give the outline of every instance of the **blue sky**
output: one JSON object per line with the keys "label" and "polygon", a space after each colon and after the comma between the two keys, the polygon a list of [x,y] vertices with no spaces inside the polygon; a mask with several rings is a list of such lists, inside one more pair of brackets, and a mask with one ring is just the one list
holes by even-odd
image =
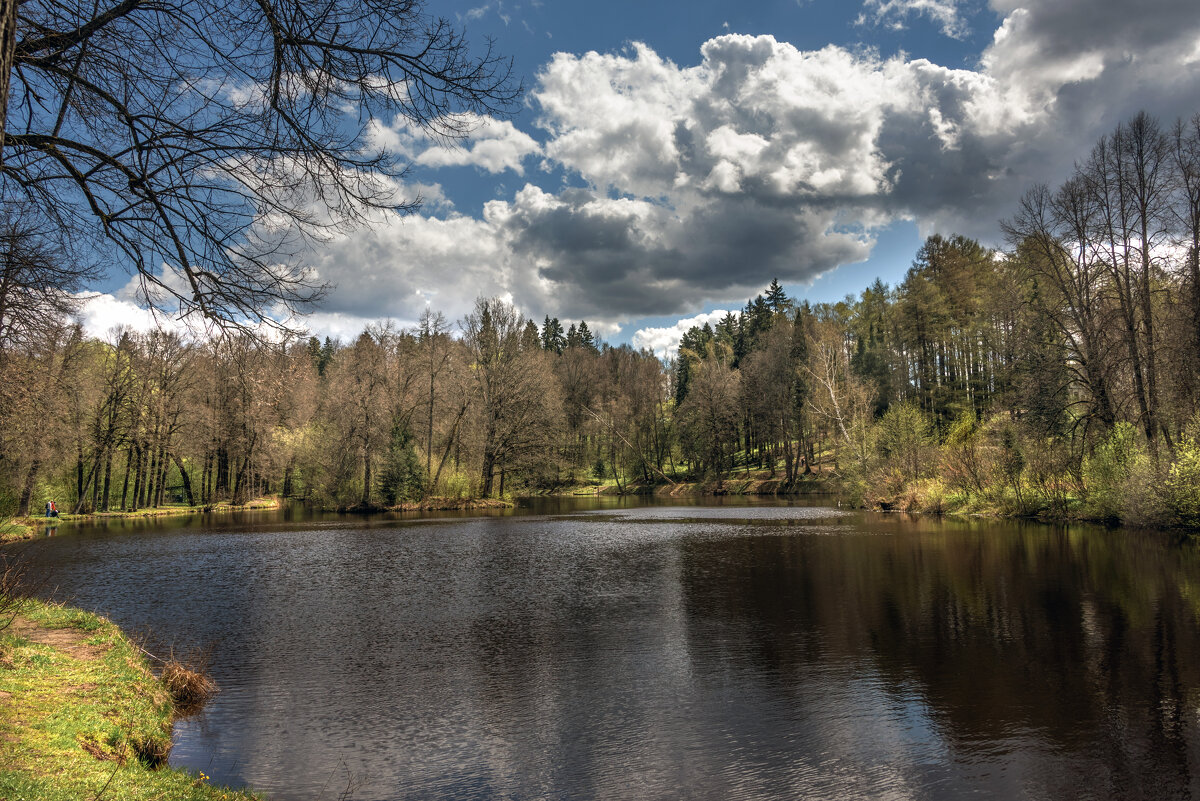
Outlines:
{"label": "blue sky", "polygon": [[[460,24],[477,47],[492,39],[496,52],[510,56],[527,92],[521,108],[508,120],[479,119],[467,140],[449,148],[398,120],[375,120],[369,139],[413,162],[403,191],[426,199],[421,212],[336,239],[310,254],[313,266],[335,289],[307,323],[315,334],[351,337],[368,321],[389,318],[409,326],[427,305],[460,319],[479,294],[507,297],[531,318],[585,319],[608,340],[669,351],[685,319],[740,306],[777,276],[792,295],[823,302],[859,292],[877,277],[891,284],[901,280],[924,236],[957,231],[1000,246],[999,222],[1033,183],[1060,181],[1097,138],[1143,108],[1168,122],[1200,111],[1200,17],[1193,0],[1144,0],[1133,14],[1125,0],[774,0],[767,2],[492,2],[443,0],[426,9]],[[95,330],[126,308],[128,291],[113,284],[89,324]]]}

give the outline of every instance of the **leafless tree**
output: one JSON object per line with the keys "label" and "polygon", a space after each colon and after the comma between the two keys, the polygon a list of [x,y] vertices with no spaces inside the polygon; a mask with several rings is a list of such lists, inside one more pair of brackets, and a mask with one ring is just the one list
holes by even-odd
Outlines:
{"label": "leafless tree", "polygon": [[505,470],[508,466],[547,452],[560,425],[561,405],[547,352],[522,348],[522,337],[525,321],[516,309],[501,299],[480,299],[476,301],[474,310],[462,323],[464,338],[473,358],[473,371],[482,419],[482,448],[481,493],[486,498],[492,496],[496,471],[500,472],[499,494],[503,495]]}
{"label": "leafless tree", "polygon": [[137,274],[143,300],[182,316],[197,315],[223,326],[286,325],[286,315],[321,297],[322,287],[302,258],[311,241],[388,213],[410,211],[417,202],[399,183],[406,164],[371,142],[372,125],[399,123],[443,140],[462,136],[480,115],[504,115],[512,110],[521,90],[511,79],[511,63],[496,57],[489,47],[473,56],[462,33],[445,20],[429,16],[419,0],[193,0],[183,3],[154,0],[3,0],[0,4],[0,96],[8,99],[0,119],[0,202],[38,208],[48,224],[68,230],[77,253],[100,253]]}
{"label": "leafless tree", "polygon": [[6,351],[27,350],[48,336],[77,310],[79,302],[75,292],[83,288],[83,282],[95,276],[96,270],[68,259],[61,241],[27,210],[23,211],[11,204],[0,219],[0,344],[0,360]]}

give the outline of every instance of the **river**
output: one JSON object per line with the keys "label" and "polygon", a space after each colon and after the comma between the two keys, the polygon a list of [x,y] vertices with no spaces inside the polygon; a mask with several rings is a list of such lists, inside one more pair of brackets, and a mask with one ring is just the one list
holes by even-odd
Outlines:
{"label": "river", "polygon": [[423,517],[315,515],[293,510],[70,528],[20,547],[67,601],[104,614],[160,649],[212,645],[212,673],[223,690],[201,715],[178,722],[172,763],[202,770],[216,782],[251,786],[277,801],[353,799],[734,799],[1185,798],[1200,794],[1200,549],[1162,534],[991,521],[953,521],[844,511],[803,502],[726,501],[677,505],[618,499],[530,501],[512,512]]}

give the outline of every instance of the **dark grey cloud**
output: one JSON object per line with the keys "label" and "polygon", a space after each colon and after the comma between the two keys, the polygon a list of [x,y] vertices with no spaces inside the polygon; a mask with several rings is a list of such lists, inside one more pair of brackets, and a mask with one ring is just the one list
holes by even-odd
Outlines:
{"label": "dark grey cloud", "polygon": [[342,313],[410,315],[428,301],[456,316],[478,294],[508,295],[529,315],[549,314],[607,322],[695,311],[701,304],[739,301],[774,278],[798,284],[869,255],[872,233],[901,218],[915,220],[924,231],[958,231],[996,243],[999,219],[1010,214],[1021,193],[1035,181],[1060,181],[1100,135],[1143,108],[1167,120],[1200,111],[1200,15],[1193,0],[1155,0],[1137,5],[1111,0],[1039,0],[1021,5],[992,0],[1005,20],[975,69],[953,69],[901,56],[889,59],[835,47],[806,52],[767,36],[722,36],[703,43],[699,64],[680,67],[638,44],[622,55],[558,54],[539,74],[532,95],[545,136],[540,152],[549,167],[582,177],[588,189],[542,188],[528,184],[509,198],[488,204],[482,217],[415,218],[331,244],[319,264],[323,276],[340,284],[330,307]]}
{"label": "dark grey cloud", "polygon": [[682,214],[652,201],[619,199],[578,191],[556,197],[537,191],[525,191],[504,211],[503,234],[512,247],[514,263],[530,265],[537,281],[552,284],[554,309],[566,316],[611,319],[615,310],[634,318],[694,307],[712,297],[739,296],[757,289],[776,277],[784,281],[801,281],[840,264],[865,259],[870,247],[858,236],[828,230],[832,223],[830,216],[762,205],[749,197],[705,203]]}

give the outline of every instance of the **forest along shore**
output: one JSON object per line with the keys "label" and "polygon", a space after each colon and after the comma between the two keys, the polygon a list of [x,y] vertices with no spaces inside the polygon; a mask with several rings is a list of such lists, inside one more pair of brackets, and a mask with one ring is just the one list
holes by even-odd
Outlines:
{"label": "forest along shore", "polygon": [[55,526],[61,523],[80,523],[101,520],[135,519],[220,512],[274,510],[281,508],[283,502],[278,498],[259,498],[243,504],[217,503],[201,506],[173,505],[140,509],[133,511],[110,511],[79,513],[62,513],[55,517],[29,515],[0,522],[0,543],[34,538],[39,531],[48,526]]}
{"label": "forest along shore", "polygon": [[169,798],[175,801],[260,801],[260,797],[246,790],[212,786],[204,773],[167,767],[173,721],[180,711],[162,682],[152,672],[143,652],[107,619],[62,605],[23,599],[13,617],[11,606],[0,621],[0,738],[7,756],[0,766],[0,798],[57,801],[110,798],[134,801]]}
{"label": "forest along shore", "polygon": [[[61,514],[56,517],[30,516],[0,521],[0,544],[32,539],[49,527],[55,527],[61,523],[73,524],[94,522],[100,520],[130,520],[199,514],[247,511],[274,511],[283,507],[285,500],[277,497],[256,499],[244,504],[219,503],[203,506],[174,505],[127,511],[94,512],[79,514]],[[430,497],[417,501],[409,501],[391,506],[375,505],[365,506],[357,505],[331,511],[371,513],[380,512],[420,512],[510,508],[514,505],[512,501],[502,499]]]}
{"label": "forest along shore", "polygon": [[601,342],[587,325],[545,316],[540,326],[506,299],[481,297],[457,326],[430,308],[411,329],[372,324],[350,342],[311,338],[265,343],[245,334],[193,341],[173,333],[120,331],[101,340],[65,324],[19,350],[0,347],[0,384],[14,400],[0,405],[0,515],[28,516],[49,498],[69,512],[215,503],[273,494],[333,509],[405,508],[430,497],[499,499],[556,492],[594,480],[624,493],[634,487],[688,483],[725,489],[742,476],[764,472],[787,488],[815,474],[834,478],[846,502],[868,508],[1083,520],[1200,530],[1200,119],[1165,123],[1141,113],[1098,141],[1060,187],[1032,186],[1004,223],[1005,251],[959,235],[930,235],[896,287],[878,281],[840,302],[815,304],[789,296],[777,279],[740,309],[712,315],[657,352]]}

